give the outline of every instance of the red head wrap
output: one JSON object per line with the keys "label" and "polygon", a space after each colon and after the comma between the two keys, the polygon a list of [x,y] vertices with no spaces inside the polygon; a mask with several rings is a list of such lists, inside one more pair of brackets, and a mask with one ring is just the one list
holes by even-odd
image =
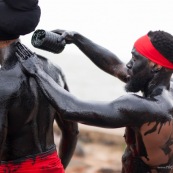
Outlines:
{"label": "red head wrap", "polygon": [[145,35],[140,38],[134,43],[134,47],[136,50],[138,52],[145,57],[158,64],[164,67],[171,69],[173,69],[173,63],[172,63],[163,56],[152,44],[149,37],[147,36],[149,35]]}

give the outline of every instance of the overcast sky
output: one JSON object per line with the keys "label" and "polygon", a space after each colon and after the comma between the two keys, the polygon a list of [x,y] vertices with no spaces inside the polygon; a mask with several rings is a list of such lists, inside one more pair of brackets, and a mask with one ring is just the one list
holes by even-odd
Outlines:
{"label": "overcast sky", "polygon": [[[47,30],[50,30],[58,28],[62,29],[78,31],[91,39],[114,52],[120,57],[125,60],[129,58],[131,49],[135,40],[142,35],[146,34],[150,30],[164,30],[173,34],[173,6],[171,0],[48,0],[40,0],[39,2],[42,12],[42,13],[39,25],[37,27],[38,29],[43,28]],[[24,37],[25,41],[30,43],[30,35]],[[69,50],[72,51],[73,47]]]}
{"label": "overcast sky", "polygon": [[[52,30],[57,28],[62,29],[77,31],[81,33],[95,42],[107,48],[113,52],[126,63],[131,59],[131,50],[136,39],[151,30],[164,30],[172,34],[173,34],[173,6],[171,0],[40,0],[39,4],[42,11],[40,22],[36,29]],[[77,47],[69,44],[61,54],[56,55],[44,51],[40,53],[49,58],[60,66],[65,73],[71,90],[74,95],[84,99],[111,100],[125,93],[123,88],[124,84],[120,83],[118,79],[107,74],[99,69],[82,54]],[[28,45],[32,49],[38,53],[39,49],[34,49],[30,43],[32,33],[22,37],[24,43]]]}

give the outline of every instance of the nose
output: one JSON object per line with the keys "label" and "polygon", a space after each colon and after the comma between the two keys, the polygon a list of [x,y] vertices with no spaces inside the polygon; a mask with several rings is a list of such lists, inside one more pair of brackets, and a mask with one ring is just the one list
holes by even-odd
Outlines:
{"label": "nose", "polygon": [[126,65],[127,68],[130,69],[132,68],[133,64],[134,63],[130,60]]}

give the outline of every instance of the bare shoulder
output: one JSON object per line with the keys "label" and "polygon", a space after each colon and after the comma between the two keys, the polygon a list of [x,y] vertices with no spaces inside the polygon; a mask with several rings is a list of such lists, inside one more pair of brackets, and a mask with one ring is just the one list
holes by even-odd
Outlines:
{"label": "bare shoulder", "polygon": [[124,105],[124,107],[131,110],[136,110],[137,112],[140,108],[140,112],[146,110],[146,108],[150,109],[150,107],[157,103],[155,98],[148,98],[135,94],[127,94],[125,95],[124,95],[120,97],[113,102],[116,104],[120,104]]}
{"label": "bare shoulder", "polygon": [[61,67],[58,65],[54,63],[53,63],[48,59],[47,58],[40,55],[37,55],[39,59],[43,62],[43,68],[46,73],[50,75],[49,76],[53,78],[58,84],[67,90],[69,90],[68,87],[65,75]]}
{"label": "bare shoulder", "polygon": [[172,116],[173,108],[172,96],[168,92],[164,93],[155,97],[148,98],[140,96],[136,94],[127,94],[118,98],[118,99],[113,102],[113,104],[115,107],[117,106],[119,110],[123,111],[125,114],[134,117],[146,117],[150,120],[159,119],[165,121],[172,119],[173,115]]}

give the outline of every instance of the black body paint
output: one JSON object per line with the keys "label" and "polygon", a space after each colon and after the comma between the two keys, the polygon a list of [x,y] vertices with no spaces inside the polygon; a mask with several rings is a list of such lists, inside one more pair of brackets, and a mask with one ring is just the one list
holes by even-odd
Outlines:
{"label": "black body paint", "polygon": [[[164,68],[158,71],[153,72],[153,67],[147,59],[139,54],[134,48],[132,51],[132,58],[126,66],[112,53],[106,49],[94,43],[78,33],[74,33],[62,32],[62,37],[67,43],[72,42],[101,69],[127,83],[126,86],[126,91],[136,92],[141,91],[143,96],[141,96],[134,94],[127,94],[115,100],[109,102],[89,101],[83,101],[78,99],[58,86],[38,65],[37,58],[33,53],[27,60],[23,60],[28,50],[19,46],[17,53],[22,53],[18,57],[23,67],[23,71],[34,77],[43,92],[47,98],[52,104],[55,109],[62,115],[64,119],[102,128],[113,128],[126,127],[125,138],[127,147],[123,156],[122,161],[123,165],[122,169],[122,173],[151,173],[156,170],[159,173],[170,173],[172,169],[160,169],[160,166],[168,166],[169,164],[173,164],[173,146],[172,142],[173,122],[172,118],[173,114],[173,102],[172,85],[171,81],[172,71]],[[55,31],[55,32],[59,33],[62,31]]]}
{"label": "black body paint", "polygon": [[[73,154],[76,145],[78,132],[78,127],[76,122],[70,122],[62,119],[60,115],[52,106],[38,86],[34,78],[31,77],[27,74],[23,73],[21,66],[15,54],[16,50],[15,42],[7,47],[0,49],[0,57],[2,64],[0,71],[0,161],[12,161],[17,159],[21,159],[25,160],[25,157],[33,155],[33,164],[34,162],[35,154],[39,154],[50,150],[55,147],[53,132],[53,124],[55,120],[60,129],[62,133],[58,154],[65,169]],[[48,75],[52,77],[57,84],[67,90],[68,88],[65,78],[60,68],[52,64],[46,59],[43,57],[38,55],[38,62],[42,65],[43,69]]]}

